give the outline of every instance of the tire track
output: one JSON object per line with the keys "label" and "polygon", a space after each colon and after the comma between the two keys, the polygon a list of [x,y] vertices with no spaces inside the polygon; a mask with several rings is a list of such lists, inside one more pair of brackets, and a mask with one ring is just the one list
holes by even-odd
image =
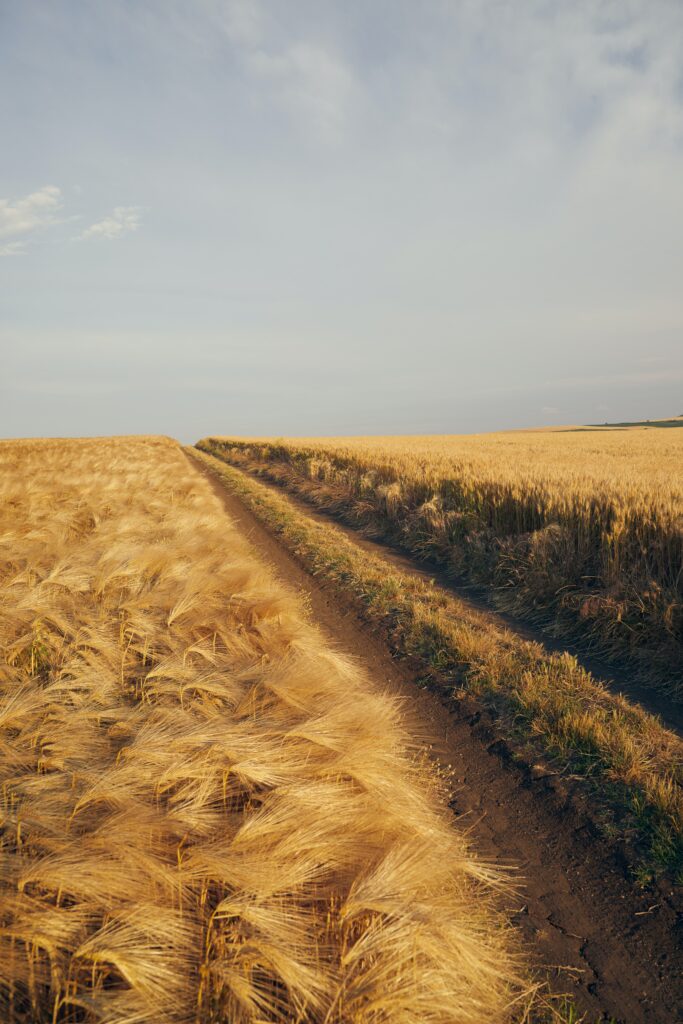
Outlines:
{"label": "tire track", "polygon": [[437,696],[418,688],[409,666],[393,660],[386,647],[336,591],[310,576],[243,503],[203,465],[192,459],[197,469],[206,475],[231,518],[287,584],[300,592],[310,609],[311,617],[337,646],[356,659],[373,679],[405,698],[407,722],[417,742],[431,748],[444,766],[451,766],[456,791],[451,808],[469,824],[473,841],[482,857],[517,868],[521,877],[519,898],[508,906],[509,914],[530,945],[536,963],[549,974],[554,991],[568,993],[590,1020],[609,1018],[628,1024],[678,1024],[683,1021],[683,964],[680,921],[675,894],[667,880],[639,891],[627,880],[623,863],[567,803],[560,779],[548,773],[533,777],[506,761],[477,715],[444,707]]}

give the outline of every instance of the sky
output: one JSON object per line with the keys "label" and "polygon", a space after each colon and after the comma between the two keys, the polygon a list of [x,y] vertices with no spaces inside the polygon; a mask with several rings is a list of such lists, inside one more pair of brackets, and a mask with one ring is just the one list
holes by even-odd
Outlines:
{"label": "sky", "polygon": [[272,435],[463,433],[541,425],[660,418],[683,413],[683,3],[677,0],[150,0],[0,0],[0,437],[167,433],[188,442],[209,434]]}

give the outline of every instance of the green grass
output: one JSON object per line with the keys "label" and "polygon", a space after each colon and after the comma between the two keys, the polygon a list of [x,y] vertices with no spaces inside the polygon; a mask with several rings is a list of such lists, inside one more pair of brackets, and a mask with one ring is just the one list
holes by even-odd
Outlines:
{"label": "green grass", "polygon": [[664,871],[683,882],[683,798],[681,793],[683,744],[653,716],[606,690],[568,654],[549,654],[540,647],[498,627],[450,595],[419,578],[397,570],[386,561],[353,543],[333,524],[319,524],[294,507],[287,498],[205,452],[188,449],[197,459],[212,470],[283,543],[309,572],[333,584],[383,636],[394,657],[410,658],[427,684],[455,705],[465,696],[494,716],[496,731],[516,748],[518,755],[531,763],[541,757],[590,797],[591,816],[607,838],[623,842],[632,855],[634,879],[643,882]]}
{"label": "green grass", "polygon": [[573,1002],[565,996],[556,1000],[550,1001],[547,1007],[538,1014],[533,1014],[528,1024],[619,1024],[614,1017],[606,1018],[602,1016],[598,1018],[589,1018],[578,1010]]}
{"label": "green grass", "polygon": [[[424,439],[425,447],[395,446],[396,439],[338,439],[295,441],[206,438],[196,446],[229,463],[270,480],[350,524],[486,589],[495,606],[566,638],[591,653],[627,662],[640,681],[675,700],[683,699],[681,559],[680,501],[677,488],[678,462],[671,462],[667,487],[651,481],[646,468],[657,463],[660,473],[666,461],[653,443],[635,458],[625,433],[620,447],[599,442],[602,458],[589,451],[596,441],[567,445],[566,431],[560,439],[538,433],[525,449],[528,435],[518,435],[514,449],[503,448],[503,434],[476,449],[456,439]],[[583,473],[588,460],[607,474],[600,482]],[[556,458],[562,458],[561,469],[554,468]],[[643,438],[642,430],[629,436]]]}

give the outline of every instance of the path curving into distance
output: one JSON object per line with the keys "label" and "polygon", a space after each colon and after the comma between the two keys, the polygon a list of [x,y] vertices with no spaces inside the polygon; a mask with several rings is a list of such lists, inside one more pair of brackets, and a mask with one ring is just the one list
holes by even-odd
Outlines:
{"label": "path curving into distance", "polygon": [[[520,880],[519,895],[507,910],[530,946],[535,963],[548,972],[553,990],[568,993],[590,1023],[607,1017],[624,1024],[670,1024],[683,1021],[683,956],[675,897],[669,882],[638,891],[626,876],[624,866],[588,824],[566,808],[553,792],[552,778],[531,779],[502,759],[495,744],[485,744],[475,722],[458,716],[433,694],[418,688],[409,666],[393,659],[384,644],[332,588],[313,578],[237,497],[202,464],[192,458],[193,465],[208,478],[230,517],[284,582],[304,594],[312,618],[338,648],[355,658],[380,686],[405,697],[407,722],[416,740],[452,769],[456,791],[451,807],[470,827],[472,840],[481,856],[517,870]],[[341,526],[351,540],[380,554],[407,571],[420,572],[408,559]],[[286,496],[309,516],[329,521],[327,517]]]}
{"label": "path curving into distance", "polygon": [[568,639],[553,636],[549,629],[494,606],[492,590],[458,577],[433,560],[423,559],[385,539],[368,536],[363,529],[349,524],[342,515],[313,501],[308,489],[291,490],[284,478],[272,473],[269,463],[258,463],[256,472],[238,463],[229,461],[228,465],[257,480],[262,485],[283,496],[300,512],[319,524],[332,524],[358,547],[382,558],[401,573],[433,583],[436,588],[454,596],[473,613],[484,618],[493,625],[515,635],[522,640],[536,643],[548,654],[569,652],[579,665],[615,695],[620,694],[649,713],[658,716],[666,728],[683,738],[683,703],[644,680],[634,679],[633,669],[624,658],[607,659],[588,652],[584,643],[575,643]]}

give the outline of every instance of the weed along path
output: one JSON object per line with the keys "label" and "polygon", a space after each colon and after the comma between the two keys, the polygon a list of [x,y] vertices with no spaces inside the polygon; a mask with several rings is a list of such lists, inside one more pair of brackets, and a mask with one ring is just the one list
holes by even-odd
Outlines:
{"label": "weed along path", "polygon": [[512,632],[521,638],[540,645],[548,653],[570,652],[583,668],[601,681],[614,694],[622,693],[652,714],[658,715],[668,728],[683,736],[683,704],[644,681],[638,682],[628,664],[617,658],[608,661],[587,651],[569,640],[556,638],[548,630],[501,609],[494,607],[490,590],[458,578],[433,561],[422,560],[385,539],[367,536],[360,527],[349,525],[334,510],[314,501],[315,489],[276,471],[278,467],[265,463],[232,463],[233,466],[253,475],[263,484],[287,495],[288,500],[310,518],[319,523],[333,523],[344,535],[366,551],[377,554],[403,573],[427,581],[432,581],[439,587],[455,596],[474,613],[479,613],[494,625]]}
{"label": "weed along path", "polygon": [[[467,700],[445,706],[437,694],[416,686],[419,673],[410,659],[393,659],[386,643],[338,588],[305,570],[295,556],[254,513],[214,458],[192,455],[191,462],[211,481],[227,512],[263,558],[271,562],[281,579],[304,595],[312,618],[336,645],[355,658],[379,685],[405,697],[406,718],[416,741],[452,770],[454,796],[451,807],[469,827],[475,847],[482,856],[519,874],[519,892],[508,908],[512,922],[522,931],[540,971],[547,973],[554,992],[566,992],[589,1024],[611,1018],[623,1024],[675,1024],[683,1021],[683,964],[679,893],[665,877],[641,888],[632,883],[620,847],[606,843],[575,799],[568,800],[565,778],[539,765],[536,771],[517,763],[485,718],[475,713]],[[353,540],[362,547],[371,543],[353,534]]]}
{"label": "weed along path", "polygon": [[[599,657],[587,653],[569,641],[555,638],[546,630],[500,609],[494,608],[485,589],[457,579],[435,563],[421,562],[409,554],[401,552],[388,541],[368,537],[325,510],[313,507],[303,498],[286,490],[288,499],[299,509],[319,523],[331,522],[358,546],[371,553],[377,554],[403,573],[433,584],[453,594],[475,614],[480,614],[500,628],[511,631],[521,638],[537,644],[550,653],[569,652],[583,668],[601,681],[612,693],[622,694],[662,720],[666,727],[683,737],[683,703],[672,701],[667,695],[645,684],[633,680],[627,666],[616,659],[609,662]],[[259,482],[271,483],[259,475]],[[276,481],[273,486],[281,490]]]}

